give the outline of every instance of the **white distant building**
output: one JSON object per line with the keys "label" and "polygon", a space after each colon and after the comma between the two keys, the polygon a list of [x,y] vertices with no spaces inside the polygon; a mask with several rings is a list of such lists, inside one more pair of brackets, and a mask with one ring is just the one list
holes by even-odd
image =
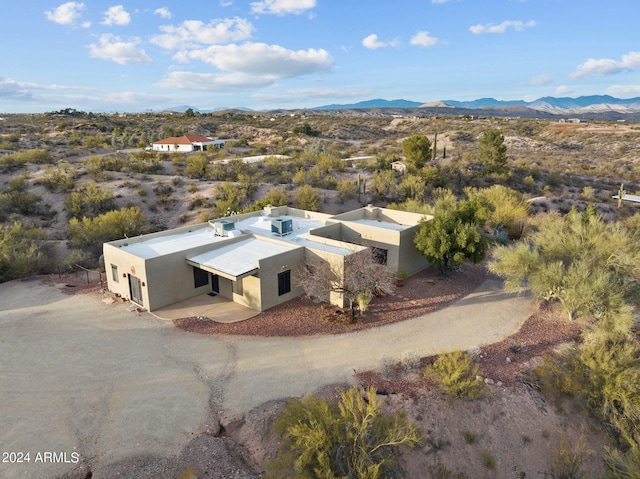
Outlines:
{"label": "white distant building", "polygon": [[219,149],[222,148],[227,140],[220,140],[197,135],[186,135],[179,137],[169,137],[152,143],[152,149],[155,151],[176,152],[185,152],[202,151],[215,147]]}

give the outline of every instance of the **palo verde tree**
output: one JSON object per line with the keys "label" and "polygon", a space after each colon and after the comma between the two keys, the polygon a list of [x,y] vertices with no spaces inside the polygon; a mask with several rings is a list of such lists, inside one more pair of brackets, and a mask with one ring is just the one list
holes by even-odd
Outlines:
{"label": "palo verde tree", "polygon": [[426,163],[432,159],[432,149],[430,140],[424,135],[412,135],[404,140],[402,143],[402,150],[407,162],[415,167],[415,168],[420,169],[424,167]]}
{"label": "palo verde tree", "polygon": [[637,303],[638,286],[629,278],[637,278],[640,273],[640,248],[634,237],[622,224],[615,222],[607,223],[592,208],[583,213],[573,210],[563,217],[556,214],[550,214],[544,217],[537,230],[522,241],[512,246],[497,247],[488,269],[506,279],[505,286],[510,290],[515,290],[528,286],[537,297],[547,300],[556,300],[560,302],[571,320],[580,317],[600,319],[609,324],[610,329],[628,329],[630,319],[628,311],[629,305]]}
{"label": "palo verde tree", "polygon": [[435,201],[433,219],[423,221],[419,231],[414,238],[416,248],[433,264],[438,265],[442,277],[446,276],[447,269],[466,262],[479,263],[484,257],[488,244],[483,232],[483,227],[487,217],[487,206],[474,198],[458,201],[451,192],[447,192]]}
{"label": "palo verde tree", "polygon": [[478,157],[484,168],[484,173],[505,173],[507,162],[507,148],[504,142],[504,136],[497,130],[486,130],[480,139]]}
{"label": "palo verde tree", "polygon": [[282,435],[284,440],[280,450],[280,460],[269,465],[268,477],[287,478],[315,478],[380,479],[392,476],[399,447],[412,448],[418,446],[422,439],[422,432],[409,422],[404,411],[389,417],[381,412],[381,404],[373,387],[368,390],[365,397],[355,387],[340,392],[340,399],[336,402],[311,396],[298,400],[292,400],[274,425],[274,429]]}

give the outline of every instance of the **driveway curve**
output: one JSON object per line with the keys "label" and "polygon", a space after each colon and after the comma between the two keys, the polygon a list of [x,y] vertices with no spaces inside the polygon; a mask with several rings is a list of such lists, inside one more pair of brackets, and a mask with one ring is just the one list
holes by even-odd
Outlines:
{"label": "driveway curve", "polygon": [[[424,355],[472,347],[501,340],[518,329],[535,308],[529,297],[504,294],[500,280],[489,277],[477,290],[448,307],[428,315],[357,333],[289,338],[197,335],[183,331],[147,313],[129,312],[124,303],[104,304],[96,294],[68,295],[58,289],[35,281],[0,283],[0,438],[1,452],[30,452],[30,463],[0,463],[0,478],[27,477],[55,477],[75,468],[75,457],[92,466],[111,463],[136,455],[150,454],[164,457],[175,455],[195,436],[213,427],[216,416],[228,422],[269,400],[302,395],[326,384],[352,382],[354,370],[378,368],[383,357],[401,358],[404,353]],[[66,453],[66,461],[35,462],[36,454],[47,452]]]}

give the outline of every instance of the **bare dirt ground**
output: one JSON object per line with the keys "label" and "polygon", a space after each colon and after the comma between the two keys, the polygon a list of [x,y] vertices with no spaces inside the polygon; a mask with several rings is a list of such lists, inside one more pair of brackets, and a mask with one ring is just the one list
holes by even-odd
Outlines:
{"label": "bare dirt ground", "polygon": [[[564,345],[578,338],[580,327],[560,318],[549,308],[540,308],[523,323],[518,332],[501,341],[487,344],[473,350],[485,378],[493,383],[486,386],[490,397],[477,401],[449,401],[423,380],[420,371],[434,356],[424,356],[410,368],[399,360],[391,374],[387,371],[384,378],[378,370],[359,369],[355,382],[362,387],[374,386],[379,391],[384,410],[390,412],[404,411],[425,432],[425,442],[419,449],[399,454],[399,459],[406,478],[440,478],[444,477],[495,478],[545,477],[553,452],[563,440],[572,446],[584,440],[584,478],[601,477],[602,468],[600,456],[607,439],[599,425],[588,420],[570,403],[561,410],[530,393],[518,380],[520,373],[538,362],[545,351]],[[248,413],[234,417],[213,416],[206,420],[206,428],[186,442],[178,454],[143,453],[144,443],[132,449],[140,452],[111,463],[84,463],[58,477],[85,478],[90,470],[95,478],[137,477],[143,478],[185,477],[256,478],[261,476],[268,461],[275,456],[280,441],[270,433],[270,426],[287,401],[275,399],[252,408]],[[311,330],[303,318],[317,313],[319,305],[311,303],[300,309],[277,310],[270,316],[266,314],[256,324],[279,336],[307,335],[320,331],[337,334],[336,339],[351,336],[338,334],[349,328],[359,328],[354,337],[369,328],[409,317],[434,311],[451,304],[485,279],[484,269],[480,266],[465,266],[464,271],[453,273],[448,280],[438,280],[434,272],[429,270],[408,280],[394,295],[376,299],[364,323],[354,325],[330,324]],[[179,364],[200,356],[213,346],[210,341],[196,341],[211,334],[227,346],[243,331],[214,331],[217,326],[206,322],[207,328],[189,337],[183,337],[173,344],[164,336],[162,348],[182,357]],[[99,295],[99,286],[86,284],[83,275],[59,277],[49,276],[50,284],[65,293]],[[349,387],[350,381],[319,389],[322,394],[335,395],[335,387]],[[256,333],[247,323],[237,323],[249,336]],[[387,321],[379,311],[386,307],[395,311]],[[212,373],[202,364],[199,374],[205,377]],[[188,319],[180,322],[183,327],[190,324]],[[83,411],[83,422],[90,420]],[[233,354],[242,354],[242,347]],[[96,434],[95,440],[105,441]],[[271,383],[265,378],[264,387]]]}

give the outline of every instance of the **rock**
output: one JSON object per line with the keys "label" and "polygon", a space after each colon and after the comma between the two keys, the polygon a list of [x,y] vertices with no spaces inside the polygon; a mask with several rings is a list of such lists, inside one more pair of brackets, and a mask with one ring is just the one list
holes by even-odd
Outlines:
{"label": "rock", "polygon": [[507,363],[511,363],[512,361],[510,357],[507,357],[506,360]]}
{"label": "rock", "polygon": [[485,378],[484,380],[485,384],[492,385],[496,384],[495,383],[495,381],[489,378]]}

